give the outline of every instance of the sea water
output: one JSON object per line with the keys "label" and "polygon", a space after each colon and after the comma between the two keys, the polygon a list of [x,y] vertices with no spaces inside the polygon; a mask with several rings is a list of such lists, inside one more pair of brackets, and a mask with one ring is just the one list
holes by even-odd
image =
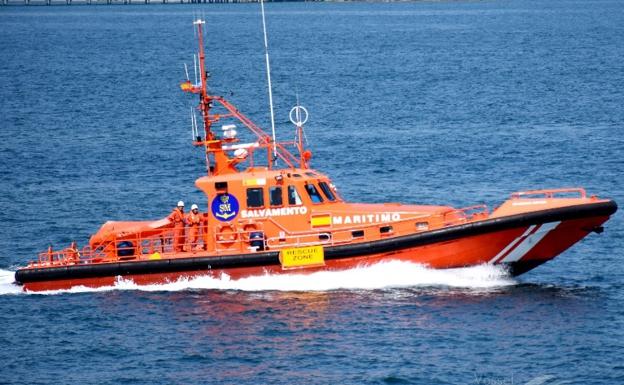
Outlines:
{"label": "sea water", "polygon": [[[142,287],[120,278],[112,287],[25,294],[12,283],[13,272],[51,244],[61,248],[75,240],[83,245],[105,220],[162,219],[179,199],[205,207],[205,198],[192,185],[204,168],[201,151],[191,147],[189,107],[197,101],[178,90],[186,62],[191,70],[196,42],[191,23],[195,16],[206,18],[206,48],[211,92],[223,95],[264,128],[270,128],[259,4],[137,5],[124,6],[0,7],[0,384],[136,384],[263,383],[374,384],[624,384],[623,222],[619,211],[607,224],[603,235],[592,234],[558,258],[516,279],[488,266],[438,271],[411,264],[393,262],[341,272],[323,272],[306,275],[254,277],[236,281],[226,275]],[[278,137],[288,141],[295,136],[287,113],[298,101],[311,112],[306,131],[314,167],[331,176],[343,197],[351,201],[496,206],[515,190],[579,186],[623,204],[624,165],[624,2],[608,1],[566,1],[367,3],[267,3],[267,17]]]}

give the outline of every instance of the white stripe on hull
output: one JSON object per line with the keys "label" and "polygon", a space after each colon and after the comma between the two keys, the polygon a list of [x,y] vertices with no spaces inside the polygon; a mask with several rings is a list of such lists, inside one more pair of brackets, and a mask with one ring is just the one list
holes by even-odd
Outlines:
{"label": "white stripe on hull", "polygon": [[[551,231],[555,229],[561,222],[557,221],[543,224],[541,225],[532,225],[519,237],[515,239],[493,258],[489,262],[490,264],[515,262],[521,259]],[[531,234],[531,232],[535,230],[536,226],[539,226],[535,232]]]}
{"label": "white stripe on hull", "polygon": [[502,257],[513,247],[520,241],[525,237],[534,229],[536,225],[531,225],[522,235],[514,240],[509,244],[500,252],[493,258],[488,262],[492,264],[495,263],[498,259]]}
{"label": "white stripe on hull", "polygon": [[541,226],[537,231],[529,236],[516,248],[504,258],[499,263],[504,263],[515,262],[521,259],[534,247],[551,231],[558,226],[562,222],[558,221],[556,222],[546,223]]}

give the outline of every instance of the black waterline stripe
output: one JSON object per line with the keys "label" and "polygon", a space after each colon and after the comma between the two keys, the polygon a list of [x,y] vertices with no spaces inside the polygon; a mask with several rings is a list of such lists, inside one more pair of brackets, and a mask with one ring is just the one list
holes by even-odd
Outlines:
{"label": "black waterline stripe", "polygon": [[[606,201],[521,214],[491,219],[409,235],[362,243],[325,247],[325,259],[329,260],[368,255],[394,251],[467,237],[537,224],[590,217],[609,216],[617,211],[617,204],[613,201]],[[125,262],[32,269],[21,269],[16,272],[15,279],[18,283],[133,275],[167,273],[249,267],[275,266],[279,264],[279,251],[223,256],[205,256],[186,258],[132,262]]]}

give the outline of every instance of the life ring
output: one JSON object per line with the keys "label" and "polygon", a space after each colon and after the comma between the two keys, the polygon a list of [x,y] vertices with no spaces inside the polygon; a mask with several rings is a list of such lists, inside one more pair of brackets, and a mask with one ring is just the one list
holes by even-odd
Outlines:
{"label": "life ring", "polygon": [[68,262],[73,263],[78,263],[80,259],[80,254],[75,242],[72,242],[70,246],[64,250],[65,258]]}
{"label": "life ring", "polygon": [[73,263],[77,263],[80,259],[80,254],[77,248],[73,247],[69,247],[64,250],[65,258],[68,262]]}
{"label": "life ring", "polygon": [[244,223],[242,229],[243,236],[246,241],[250,241],[250,235],[254,232],[258,231],[259,227],[257,223],[249,221],[249,222]]}
{"label": "life ring", "polygon": [[216,237],[217,241],[222,244],[231,244],[236,241],[238,237],[238,233],[233,225],[229,224],[223,224],[217,228]]}

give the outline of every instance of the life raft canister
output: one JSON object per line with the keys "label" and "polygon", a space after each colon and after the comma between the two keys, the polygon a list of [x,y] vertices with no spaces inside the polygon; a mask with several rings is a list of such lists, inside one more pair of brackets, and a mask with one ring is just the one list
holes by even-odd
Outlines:
{"label": "life raft canister", "polygon": [[263,251],[265,248],[265,239],[264,232],[260,231],[254,231],[256,232],[251,232],[249,237],[250,241],[250,245],[251,247],[255,247],[257,251]]}
{"label": "life raft canister", "polygon": [[134,256],[135,253],[134,246],[133,242],[127,241],[117,242],[117,256],[120,257],[130,257]]}
{"label": "life raft canister", "polygon": [[249,243],[250,246],[255,248],[258,251],[263,251],[266,247],[265,243],[265,239],[264,232],[260,230],[260,228],[256,222],[252,221],[248,221],[243,224],[243,236],[245,241]]}

